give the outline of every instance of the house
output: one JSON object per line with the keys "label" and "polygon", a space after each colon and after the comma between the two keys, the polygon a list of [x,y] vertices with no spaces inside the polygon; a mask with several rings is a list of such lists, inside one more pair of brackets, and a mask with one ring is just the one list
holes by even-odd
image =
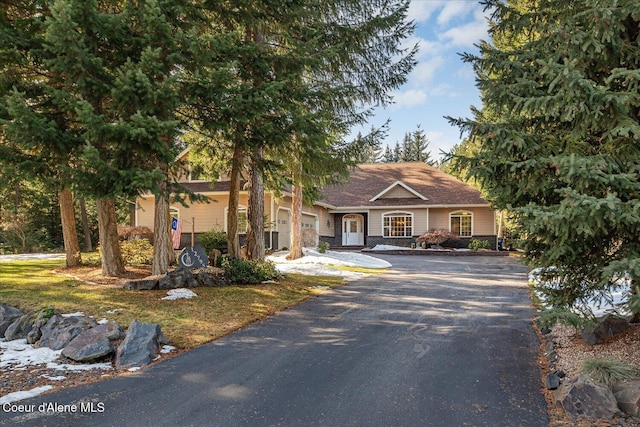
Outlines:
{"label": "house", "polygon": [[[419,162],[405,163],[388,163],[360,165],[351,174],[347,182],[341,185],[326,187],[322,192],[322,198],[313,205],[303,207],[302,223],[303,231],[312,230],[316,240],[327,242],[333,247],[373,247],[378,244],[410,246],[418,236],[430,230],[446,229],[460,238],[453,243],[462,248],[473,238],[488,240],[492,247],[496,247],[496,228],[495,213],[476,189],[433,167]],[[171,204],[172,215],[183,220],[182,245],[190,244],[192,230],[196,235],[214,228],[226,231],[229,181],[207,182],[186,175],[181,181],[185,187],[206,197],[209,203],[194,203],[186,208],[179,204]],[[265,244],[267,248],[280,249],[290,246],[291,226],[291,194],[285,191],[278,196],[272,192],[265,192],[264,211],[270,226],[265,232]],[[153,194],[137,198],[136,225],[153,227],[154,200]],[[241,190],[238,216],[242,242],[246,228],[248,193]]]}

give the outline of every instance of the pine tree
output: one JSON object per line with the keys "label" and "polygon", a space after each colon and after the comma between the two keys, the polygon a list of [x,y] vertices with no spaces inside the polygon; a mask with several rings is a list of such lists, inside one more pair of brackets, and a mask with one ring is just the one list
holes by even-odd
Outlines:
{"label": "pine tree", "polygon": [[459,164],[477,178],[496,207],[513,212],[523,238],[527,259],[532,266],[553,267],[546,270],[546,278],[560,283],[558,288],[546,289],[550,302],[558,306],[570,307],[586,299],[605,295],[627,274],[636,286],[640,284],[640,57],[640,14],[636,0],[609,2],[590,0],[521,2],[490,0],[485,3],[494,10],[491,22],[492,42],[482,42],[480,56],[465,55],[465,60],[474,66],[483,98],[483,110],[474,110],[474,119],[453,121],[469,132],[479,151],[472,157],[460,157]]}

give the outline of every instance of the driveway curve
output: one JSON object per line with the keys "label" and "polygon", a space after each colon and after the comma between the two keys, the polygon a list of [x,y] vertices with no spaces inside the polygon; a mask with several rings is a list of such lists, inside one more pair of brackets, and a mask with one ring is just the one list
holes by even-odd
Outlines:
{"label": "driveway curve", "polygon": [[[549,426],[537,364],[538,340],[531,327],[532,310],[527,290],[527,269],[514,257],[412,257],[377,255],[395,265],[387,273],[370,277],[327,292],[285,312],[182,355],[130,375],[70,389],[20,402],[33,412],[0,412],[0,425],[95,426],[433,426]],[[58,409],[56,413],[39,412],[41,404]]]}

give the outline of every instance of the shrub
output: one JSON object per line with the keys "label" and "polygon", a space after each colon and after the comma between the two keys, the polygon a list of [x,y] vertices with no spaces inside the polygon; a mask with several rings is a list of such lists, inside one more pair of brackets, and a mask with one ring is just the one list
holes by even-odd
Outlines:
{"label": "shrub", "polygon": [[480,249],[485,249],[489,248],[489,241],[485,240],[475,239],[471,239],[467,247],[473,251],[476,251]]}
{"label": "shrub", "polygon": [[222,251],[222,249],[226,247],[227,241],[227,237],[226,233],[215,227],[211,230],[203,233],[198,236],[198,240],[199,244],[203,247],[207,254],[211,253],[213,250],[217,250]]}
{"label": "shrub", "polygon": [[257,260],[231,259],[225,256],[220,266],[225,270],[225,274],[231,283],[246,284],[251,284],[260,283],[267,280],[274,280],[282,277],[276,268],[274,263],[269,261]]}
{"label": "shrub", "polygon": [[148,239],[150,242],[153,238],[153,232],[150,228],[142,226],[132,227],[134,226],[119,226],[117,229],[118,236],[120,240],[127,240]]}
{"label": "shrub", "polygon": [[[151,265],[153,262],[153,247],[148,239],[139,239],[138,240],[122,241],[120,243],[121,254],[125,265]],[[101,249],[99,245],[97,248],[97,258],[91,255],[83,257],[83,264],[88,265],[101,265]]]}
{"label": "shrub", "polygon": [[632,366],[617,359],[611,358],[592,358],[584,361],[580,368],[580,373],[585,374],[592,378],[595,381],[611,386],[619,381],[637,378],[638,374],[638,370]]}
{"label": "shrub", "polygon": [[319,253],[326,253],[330,246],[328,242],[319,242],[318,246],[317,248]]}
{"label": "shrub", "polygon": [[423,243],[431,245],[440,245],[445,242],[449,240],[456,240],[457,236],[446,230],[431,230],[426,233],[416,238],[416,243]]}
{"label": "shrub", "polygon": [[586,319],[575,313],[565,309],[553,308],[541,312],[538,322],[540,327],[546,327],[550,328],[557,324],[561,324],[567,326],[572,327],[576,330],[582,329],[589,321]]}
{"label": "shrub", "polygon": [[153,247],[148,239],[136,239],[138,240],[121,241],[120,246],[123,260],[126,265],[149,265],[153,263]]}

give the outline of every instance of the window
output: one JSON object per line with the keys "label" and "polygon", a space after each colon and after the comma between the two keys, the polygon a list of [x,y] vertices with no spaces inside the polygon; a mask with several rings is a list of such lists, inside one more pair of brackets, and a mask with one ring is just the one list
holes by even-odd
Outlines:
{"label": "window", "polygon": [[455,212],[450,214],[450,229],[451,233],[457,236],[464,237],[468,237],[472,236],[472,220],[473,216],[471,212]]}
{"label": "window", "polygon": [[391,213],[383,214],[383,237],[411,237],[413,234],[413,214],[404,212],[393,212]]}
{"label": "window", "polygon": [[247,209],[243,207],[239,207],[238,210],[238,232],[241,233],[246,233],[247,229],[247,224],[248,220],[247,213]]}
{"label": "window", "polygon": [[174,218],[180,219],[180,213],[179,209],[174,207],[170,207],[170,215],[173,219]]}

